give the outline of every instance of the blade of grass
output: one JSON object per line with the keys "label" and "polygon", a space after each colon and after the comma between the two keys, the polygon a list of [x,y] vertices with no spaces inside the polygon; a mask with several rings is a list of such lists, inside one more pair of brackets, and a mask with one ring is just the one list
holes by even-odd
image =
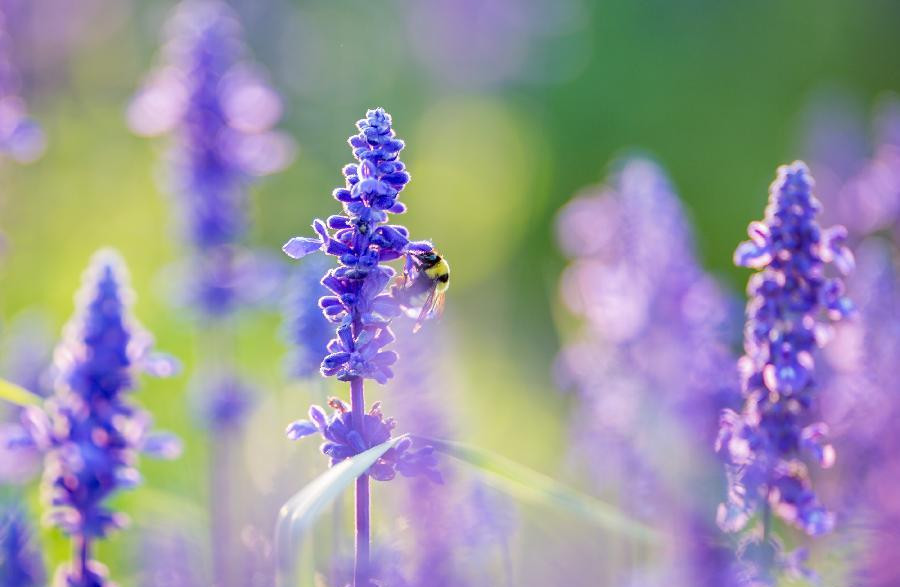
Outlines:
{"label": "blade of grass", "polygon": [[5,379],[0,379],[0,399],[20,406],[40,405],[43,400],[41,397]]}
{"label": "blade of grass", "polygon": [[633,519],[616,507],[583,493],[503,456],[477,447],[454,441],[417,437],[437,450],[470,465],[485,475],[486,481],[497,489],[523,501],[565,510],[587,519],[600,526],[638,540],[652,544],[658,540],[657,532],[653,528]]}
{"label": "blade of grass", "polygon": [[305,532],[312,528],[319,517],[340,494],[354,483],[355,479],[364,473],[384,454],[407,435],[402,435],[393,438],[329,469],[304,487],[282,506],[277,521],[276,528],[277,586],[286,587],[294,584],[294,561],[299,539]]}

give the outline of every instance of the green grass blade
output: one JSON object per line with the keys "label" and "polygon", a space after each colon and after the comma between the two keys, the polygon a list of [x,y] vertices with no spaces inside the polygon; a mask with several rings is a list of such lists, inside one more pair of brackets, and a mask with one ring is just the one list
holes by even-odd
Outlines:
{"label": "green grass blade", "polygon": [[453,441],[423,438],[424,442],[432,445],[437,450],[472,466],[485,475],[486,481],[497,489],[520,500],[565,510],[607,529],[647,543],[655,543],[658,539],[658,534],[653,528],[633,519],[616,507],[560,483],[552,478],[502,456],[480,448]]}
{"label": "green grass blade", "polygon": [[43,400],[43,398],[5,379],[0,379],[0,399],[20,406],[40,405]]}
{"label": "green grass blade", "polygon": [[313,527],[319,517],[335,499],[376,462],[384,454],[407,435],[401,435],[344,461],[329,469],[304,487],[281,507],[276,525],[276,551],[278,570],[278,587],[293,585],[294,563],[300,539],[304,533]]}

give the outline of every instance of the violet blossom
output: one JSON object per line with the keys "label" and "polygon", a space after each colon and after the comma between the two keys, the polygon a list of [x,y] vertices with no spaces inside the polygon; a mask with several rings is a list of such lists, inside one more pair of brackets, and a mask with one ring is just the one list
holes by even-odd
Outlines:
{"label": "violet blossom", "polygon": [[133,299],[121,258],[114,251],[104,250],[94,255],[77,299],[78,310],[66,329],[55,359],[58,376],[55,393],[42,408],[30,408],[27,414],[34,443],[45,453],[43,496],[48,509],[46,519],[72,537],[74,547],[74,560],[58,569],[54,585],[72,587],[100,587],[108,584],[106,567],[91,558],[93,543],[126,524],[126,518],[109,507],[108,499],[119,490],[132,488],[141,482],[135,463],[140,452],[163,458],[174,458],[180,451],[180,443],[172,435],[150,434],[151,417],[128,398],[138,370],[162,377],[173,372],[172,360],[151,353],[152,339],[136,322],[129,312]]}
{"label": "violet blossom", "polygon": [[[378,402],[366,411],[363,386],[365,378],[385,383],[393,376],[392,366],[398,359],[396,352],[385,349],[395,338],[390,328],[392,318],[400,313],[400,305],[389,287],[396,271],[385,262],[404,259],[404,273],[408,282],[414,280],[420,269],[416,255],[433,250],[431,243],[410,240],[408,230],[400,225],[389,224],[389,215],[402,213],[406,209],[398,197],[410,178],[399,155],[405,144],[394,135],[391,118],[382,108],[367,111],[366,117],[357,122],[358,133],[348,139],[357,162],[344,167],[345,187],[334,190],[333,197],[343,205],[344,214],[312,222],[316,237],[294,237],[284,245],[285,254],[298,259],[320,250],[338,259],[340,266],[327,271],[321,283],[333,293],[320,298],[319,307],[336,328],[336,335],[329,343],[321,365],[322,375],[350,383],[350,405],[336,398],[330,402],[334,412],[330,417],[316,405],[310,409],[310,419],[296,421],[288,427],[288,436],[294,439],[318,433],[326,439],[321,449],[334,464],[389,440],[395,424],[392,418],[384,418]],[[369,477],[381,480],[391,479],[398,472],[404,475],[422,474],[437,481],[441,478],[435,467],[436,460],[431,447],[413,449],[409,438],[400,441],[365,474],[359,477],[356,484],[356,560],[353,583],[357,587],[368,586],[371,577],[369,555],[370,544]]]}

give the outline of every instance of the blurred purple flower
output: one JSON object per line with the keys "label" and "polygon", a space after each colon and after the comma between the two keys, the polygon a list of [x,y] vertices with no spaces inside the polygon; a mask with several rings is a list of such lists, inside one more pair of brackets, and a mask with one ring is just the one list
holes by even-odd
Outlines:
{"label": "blurred purple flower", "polygon": [[[721,402],[728,387],[728,370],[721,367],[721,358],[728,358],[727,338],[729,299],[695,261],[690,230],[679,203],[662,171],[653,162],[633,158],[623,164],[612,187],[575,198],[559,212],[558,231],[561,247],[573,259],[560,278],[560,293],[569,310],[586,320],[583,334],[565,348],[557,360],[557,375],[562,388],[577,388],[582,404],[576,416],[589,455],[600,442],[627,443],[641,416],[642,401],[663,401],[702,418],[709,405]],[[609,474],[610,454],[590,461],[597,468],[597,481],[622,477]]]}
{"label": "blurred purple flower", "polygon": [[239,23],[226,3],[215,0],[187,0],[178,6],[168,25],[168,38],[160,65],[150,76],[129,107],[128,118],[134,131],[147,137],[173,132],[177,139],[173,162],[176,178],[175,190],[182,199],[191,240],[200,247],[234,242],[242,236],[246,228],[245,211],[246,188],[253,177],[274,173],[288,164],[293,156],[293,144],[286,136],[271,129],[281,116],[281,100],[266,82],[262,73],[247,60]]}
{"label": "blurred purple flower", "polygon": [[58,572],[57,584],[75,586],[106,585],[105,574],[90,559],[91,542],[124,525],[125,518],[104,504],[115,491],[136,486],[141,481],[135,465],[139,451],[166,458],[176,456],[179,450],[176,438],[149,435],[150,417],[127,399],[135,371],[142,370],[157,374],[170,374],[169,363],[150,354],[152,339],[130,316],[133,295],[127,284],[124,265],[116,253],[104,249],[94,256],[77,299],[79,308],[65,331],[64,338],[56,353],[58,374],[57,390],[44,409],[28,409],[30,431],[37,446],[46,453],[43,490],[49,510],[47,519],[73,538],[80,553],[70,566]]}
{"label": "blurred purple flower", "polygon": [[318,375],[322,357],[333,334],[333,326],[323,315],[316,301],[327,292],[321,282],[321,276],[326,270],[326,260],[316,257],[305,260],[288,281],[285,308],[285,337],[292,345],[292,351],[288,361],[288,372],[292,377],[306,378]]}
{"label": "blurred purple flower", "polygon": [[729,489],[727,502],[719,507],[719,523],[727,531],[740,531],[754,513],[760,513],[767,528],[769,511],[811,535],[827,532],[833,527],[833,515],[825,510],[813,491],[805,461],[811,459],[828,468],[834,461],[834,450],[825,440],[827,425],[810,421],[816,397],[813,353],[828,340],[823,315],[834,322],[850,314],[853,306],[844,295],[842,279],[825,276],[826,265],[834,264],[843,275],[853,269],[853,256],[844,244],[847,232],[840,226],[822,230],[816,220],[821,206],[812,194],[813,181],[806,166],[800,162],[780,167],[771,188],[765,221],[751,223],[748,229],[751,240],[740,244],[734,255],[736,265],[760,269],[748,282],[747,322],[745,329],[745,354],[739,362],[744,403],[742,412],[724,411],[717,446],[728,458]]}
{"label": "blurred purple flower", "polygon": [[557,224],[560,247],[572,260],[560,279],[560,296],[571,311],[585,320],[581,333],[566,345],[556,361],[559,386],[577,391],[577,405],[572,426],[576,455],[585,458],[597,486],[604,491],[619,489],[630,507],[658,522],[692,529],[672,547],[681,554],[678,561],[692,572],[726,576],[728,567],[723,561],[720,575],[706,566],[712,557],[711,527],[703,530],[694,521],[704,518],[705,503],[695,497],[694,502],[678,499],[679,493],[690,493],[681,474],[672,471],[672,455],[692,454],[696,463],[702,463],[715,431],[715,413],[733,396],[731,357],[727,342],[732,320],[730,299],[696,261],[690,227],[677,197],[661,169],[648,159],[632,158],[621,163],[610,185],[575,198],[560,211]]}
{"label": "blurred purple flower", "polygon": [[386,290],[396,272],[384,262],[406,257],[406,273],[413,271],[415,254],[433,250],[433,245],[424,241],[410,241],[408,231],[404,226],[387,224],[390,213],[399,214],[405,211],[405,205],[397,200],[410,177],[398,156],[405,144],[394,136],[390,116],[381,108],[367,111],[366,118],[357,122],[359,133],[348,140],[359,163],[345,166],[346,187],[334,190],[334,198],[343,203],[346,215],[333,215],[325,223],[317,218],[313,224],[316,237],[295,237],[283,246],[285,253],[296,260],[319,250],[338,258],[341,266],[327,272],[321,283],[334,293],[321,297],[319,304],[325,316],[337,325],[337,336],[329,343],[327,355],[322,362],[322,374],[346,381],[358,378],[370,378],[384,384],[392,375],[391,365],[396,361],[396,353],[381,350],[395,339],[389,328],[391,318],[399,313],[398,302]]}
{"label": "blurred purple flower", "polygon": [[242,240],[248,228],[247,211],[248,188],[255,178],[277,172],[289,164],[294,157],[294,142],[283,133],[273,130],[282,113],[281,99],[268,84],[263,73],[248,60],[241,36],[241,28],[230,8],[220,0],[187,0],[178,5],[168,25],[168,40],[164,48],[161,63],[149,76],[129,107],[128,120],[135,133],[148,136],[170,134],[174,136],[174,146],[170,154],[173,184],[172,191],[178,198],[188,239],[197,249],[196,270],[192,272],[194,298],[200,308],[215,316],[232,310],[241,294],[237,286],[252,284],[253,267],[243,263],[249,258],[229,248]]}
{"label": "blurred purple flower", "polygon": [[28,116],[26,105],[20,94],[21,90],[21,82],[14,53],[13,43],[9,32],[15,28],[15,23],[10,21],[3,4],[0,4],[0,152],[7,155],[17,162],[26,163],[36,160],[43,154],[45,147],[45,138],[42,130],[38,124]]}
{"label": "blurred purple flower", "polygon": [[38,551],[32,541],[31,531],[24,512],[16,505],[6,505],[0,513],[0,587],[42,587],[45,583],[45,575],[43,565]]}
{"label": "blurred purple flower", "polygon": [[854,241],[874,232],[887,228],[899,228],[900,212],[900,100],[893,95],[882,99],[874,118],[876,141],[874,152],[869,156],[864,137],[864,126],[849,112],[850,108],[839,104],[817,104],[813,111],[807,135],[807,150],[812,158],[810,166],[817,178],[817,193],[825,205],[824,220],[840,219]]}
{"label": "blurred purple flower", "polygon": [[[900,476],[900,462],[896,455],[900,441],[893,423],[900,414],[895,382],[896,366],[900,357],[900,285],[897,272],[897,240],[900,224],[900,100],[892,95],[881,100],[874,117],[875,148],[870,157],[860,162],[855,172],[839,178],[844,183],[824,194],[826,207],[840,210],[848,222],[849,238],[856,243],[857,268],[847,280],[847,289],[858,309],[858,319],[836,324],[834,342],[824,349],[822,409],[841,457],[835,478],[855,480],[852,484],[837,484],[832,490],[847,521],[842,526],[850,539],[859,540],[862,552],[852,564],[853,583],[873,587],[888,587],[900,583],[895,554],[900,545],[896,529],[900,519],[900,506],[895,489]],[[822,141],[822,148],[836,151],[843,148],[841,136],[833,136],[830,143]]]}
{"label": "blurred purple flower", "polygon": [[[334,463],[358,454],[389,439],[394,425],[393,418],[384,419],[377,402],[367,414],[364,393],[364,379],[372,379],[385,384],[393,375],[392,366],[398,358],[395,352],[383,349],[395,339],[390,327],[392,318],[401,313],[399,295],[404,284],[416,284],[416,277],[422,266],[417,256],[433,250],[431,243],[410,241],[408,230],[404,226],[388,224],[390,214],[404,213],[406,209],[398,197],[411,177],[398,157],[405,144],[395,136],[390,115],[380,108],[367,111],[366,117],[356,122],[359,133],[347,139],[357,161],[344,167],[345,187],[334,190],[333,197],[343,204],[345,215],[333,215],[325,222],[317,218],[313,223],[315,237],[294,237],[282,248],[289,257],[298,259],[319,250],[338,258],[340,266],[328,271],[320,282],[334,294],[321,297],[318,303],[325,316],[336,325],[336,337],[328,343],[327,354],[321,362],[321,373],[350,383],[351,406],[339,400],[331,400],[335,412],[330,419],[315,405],[310,410],[310,420],[300,420],[288,426],[288,436],[294,439],[320,432],[326,439],[321,449]],[[396,472],[406,475],[422,474],[435,481],[441,480],[431,446],[412,451],[410,438],[404,438],[364,475],[356,479],[356,553],[354,585],[367,585],[371,576],[369,566],[370,532],[369,475],[381,480],[393,478]],[[405,258],[405,281],[388,289],[395,272],[386,262]]]}
{"label": "blurred purple flower", "polygon": [[[508,552],[508,544],[516,523],[515,506],[511,500],[485,495],[487,491],[478,481],[470,482],[452,467],[442,467],[443,484],[434,484],[423,478],[417,478],[402,486],[403,495],[398,502],[398,512],[408,524],[410,548],[402,553],[409,570],[407,578],[410,587],[461,587],[489,582],[492,547],[499,546],[505,556]],[[455,428],[452,411],[446,407],[446,385],[453,368],[445,349],[443,338],[438,329],[426,329],[414,334],[412,318],[399,318],[397,350],[404,360],[398,363],[390,394],[397,415],[407,426],[411,434],[419,437],[451,439]]]}
{"label": "blurred purple flower", "polygon": [[897,569],[895,553],[900,546],[896,528],[900,521],[900,506],[895,489],[900,478],[900,458],[896,455],[900,440],[894,423],[900,415],[900,404],[896,391],[896,366],[900,357],[900,284],[895,263],[898,250],[884,239],[874,236],[863,241],[857,249],[857,269],[848,280],[848,289],[858,307],[858,319],[838,325],[834,343],[824,350],[829,370],[828,384],[823,394],[823,411],[832,424],[832,433],[842,457],[837,467],[840,479],[853,479],[854,483],[839,488],[849,533],[863,544],[863,553],[853,563],[855,579],[867,587],[885,587],[896,585],[900,577]]}
{"label": "blurred purple flower", "polygon": [[236,374],[228,373],[219,375],[201,372],[197,377],[195,401],[196,413],[202,423],[213,431],[233,430],[242,423],[256,404],[256,393],[253,387],[244,382]]}
{"label": "blurred purple flower", "polygon": [[182,273],[183,281],[189,284],[183,299],[188,305],[201,310],[207,316],[212,318],[225,317],[237,309],[269,305],[284,280],[284,269],[281,262],[262,252],[249,250],[238,246],[223,245],[195,253],[182,267],[189,272]]}

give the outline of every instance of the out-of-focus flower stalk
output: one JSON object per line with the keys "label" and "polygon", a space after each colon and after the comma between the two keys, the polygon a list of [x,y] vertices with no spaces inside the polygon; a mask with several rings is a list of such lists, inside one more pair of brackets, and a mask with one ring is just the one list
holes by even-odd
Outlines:
{"label": "out-of-focus flower stalk", "polygon": [[71,537],[73,546],[72,562],[58,569],[54,585],[72,587],[101,587],[109,584],[105,567],[91,558],[92,544],[126,523],[126,517],[109,509],[106,501],[118,490],[132,488],[141,482],[135,465],[139,453],[171,459],[180,454],[180,442],[171,435],[149,434],[151,418],[126,397],[134,385],[133,376],[140,371],[159,376],[171,375],[176,368],[170,359],[151,353],[152,337],[135,322],[130,313],[133,295],[127,284],[124,265],[116,253],[102,250],[94,256],[78,298],[78,311],[66,328],[63,341],[56,351],[57,384],[55,392],[43,408],[28,408],[28,422],[33,441],[45,454],[43,493],[48,508],[47,519]]}
{"label": "out-of-focus flower stalk", "polygon": [[293,159],[294,143],[284,134],[272,129],[282,115],[282,102],[258,68],[249,61],[235,13],[221,0],[186,0],[177,6],[167,27],[168,36],[160,65],[150,74],[128,110],[129,125],[138,133],[149,136],[171,134],[170,188],[181,211],[182,231],[192,248],[188,265],[188,300],[200,316],[202,359],[195,378],[200,414],[210,431],[210,482],[211,536],[215,582],[219,587],[237,582],[233,496],[237,484],[230,471],[243,424],[252,406],[254,393],[235,370],[232,315],[262,295],[266,284],[271,283],[269,264],[242,246],[248,227],[248,190],[255,179],[279,171]]}

